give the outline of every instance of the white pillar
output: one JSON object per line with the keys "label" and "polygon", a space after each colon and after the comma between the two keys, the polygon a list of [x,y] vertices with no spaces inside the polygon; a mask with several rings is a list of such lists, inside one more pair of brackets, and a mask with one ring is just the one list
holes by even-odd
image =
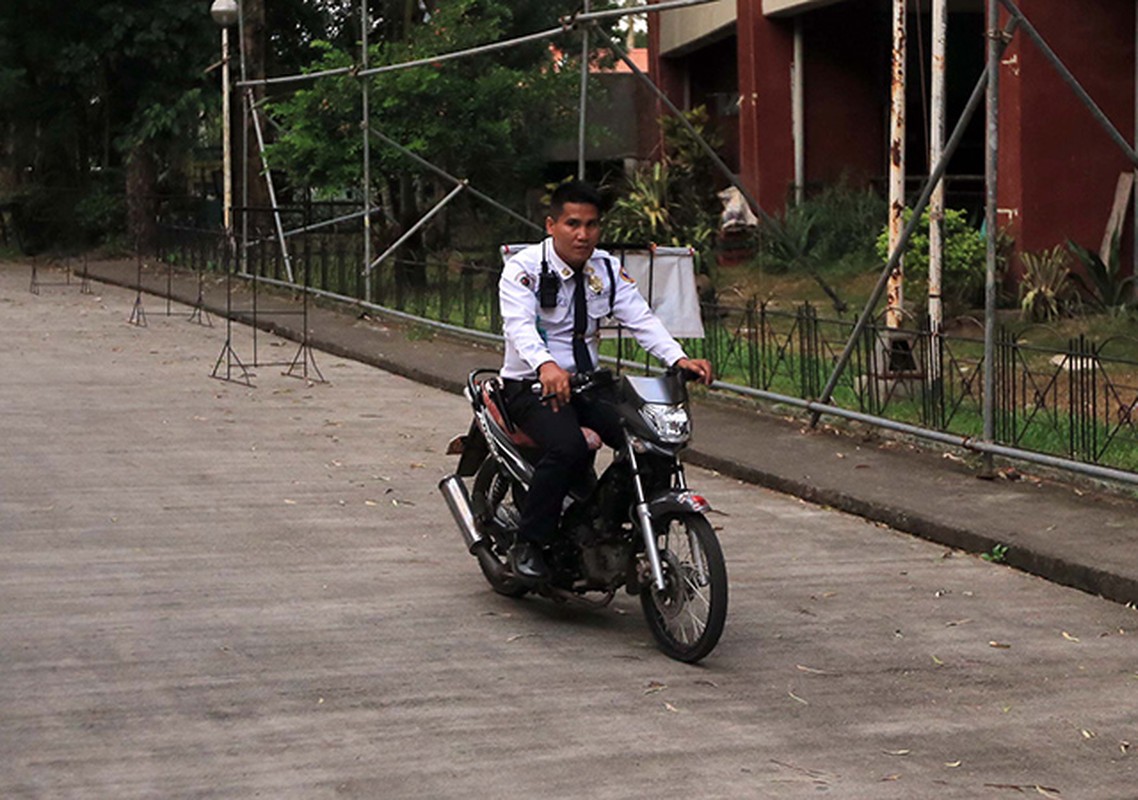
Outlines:
{"label": "white pillar", "polygon": [[[937,184],[930,199],[930,243],[928,281],[928,313],[932,338],[930,342],[930,378],[937,381],[940,377],[938,341],[943,323],[943,310],[941,297],[943,253],[943,222],[945,207],[945,184],[943,178]],[[932,38],[930,167],[938,162],[944,149],[946,108],[946,93],[947,0],[932,0]]]}

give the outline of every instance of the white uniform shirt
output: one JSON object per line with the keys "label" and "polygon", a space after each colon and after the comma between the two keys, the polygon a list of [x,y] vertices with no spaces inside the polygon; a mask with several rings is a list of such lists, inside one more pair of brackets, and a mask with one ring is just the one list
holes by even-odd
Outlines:
{"label": "white uniform shirt", "polygon": [[[579,277],[556,253],[550,237],[542,243],[524,248],[505,263],[499,283],[499,298],[506,344],[502,378],[534,380],[541,364],[551,360],[569,372],[576,372],[572,346],[574,322],[574,293]],[[682,348],[656,317],[636,287],[635,281],[621,268],[618,260],[601,250],[596,250],[582,269],[581,279],[586,281],[586,300],[588,319],[585,336],[594,365],[598,365],[599,321],[610,314],[610,299],[613,319],[629,330],[644,349],[667,366],[686,356]],[[539,293],[543,249],[550,271],[558,282],[557,305],[549,309],[541,308]],[[615,292],[604,258],[611,264]]]}

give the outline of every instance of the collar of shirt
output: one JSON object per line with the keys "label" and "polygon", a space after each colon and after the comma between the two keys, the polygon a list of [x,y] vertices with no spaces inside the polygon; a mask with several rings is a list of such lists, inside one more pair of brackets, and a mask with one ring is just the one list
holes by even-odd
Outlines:
{"label": "collar of shirt", "polygon": [[[553,244],[552,237],[547,237],[544,248],[549,266],[551,271],[557,275],[563,282],[573,277],[577,272],[563,260],[557,253]],[[597,256],[597,250],[595,249],[586,262],[586,265],[594,260]]]}

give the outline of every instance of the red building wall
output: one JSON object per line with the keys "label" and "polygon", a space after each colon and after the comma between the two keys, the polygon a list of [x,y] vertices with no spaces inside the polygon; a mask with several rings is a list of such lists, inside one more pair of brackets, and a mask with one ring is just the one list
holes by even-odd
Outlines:
{"label": "red building wall", "polygon": [[858,0],[824,8],[804,16],[806,163],[807,184],[832,184],[845,177],[854,185],[863,185],[883,175],[886,169],[887,137],[886,121],[889,77],[883,55],[890,52],[887,21],[874,11],[875,3]]}
{"label": "red building wall", "polygon": [[[888,75],[882,70],[882,52],[889,52],[888,32],[873,0],[853,0],[804,14],[805,156],[807,185],[833,183],[845,176],[855,184],[863,184],[884,173],[886,140],[884,100],[888,98]],[[740,113],[740,172],[745,183],[768,212],[776,214],[782,211],[794,185],[794,150],[791,109],[791,70],[793,59],[794,19],[763,17],[760,0],[739,0],[738,18]]]}
{"label": "red building wall", "polygon": [[784,208],[788,190],[793,184],[794,159],[791,110],[790,70],[793,54],[793,22],[786,20],[774,20],[764,17],[761,11],[761,0],[739,0],[737,15],[740,107],[739,126],[740,178],[764,210],[775,215]]}
{"label": "red building wall", "polygon": [[[1026,33],[1019,31],[1003,58],[1000,75],[1000,151],[999,201],[1001,223],[1008,225],[1019,253],[1037,251],[1071,239],[1097,251],[1111,210],[1117,179],[1122,171],[1131,169],[1130,162],[1103,130]],[[1127,140],[1134,141],[1135,5],[1131,0],[1098,0],[1081,4],[1056,0],[1019,0],[1018,6]]]}
{"label": "red building wall", "polygon": [[[1001,220],[1015,239],[1018,252],[1037,251],[1071,239],[1098,250],[1112,205],[1118,175],[1132,166],[1022,30],[1006,51],[1001,70],[1001,116],[999,202]],[[806,180],[813,184],[833,183],[844,174],[856,182],[881,177],[886,173],[889,39],[888,4],[885,0],[850,0],[802,14],[805,39]],[[777,215],[784,207],[795,180],[790,73],[793,56],[794,19],[763,17],[760,0],[737,0],[739,175],[767,212]],[[1134,141],[1135,91],[1135,5],[1133,0],[1018,0],[1018,5],[1128,141]],[[656,56],[654,74],[671,97],[682,103],[684,82],[676,64],[663,64]],[[1123,242],[1124,262],[1129,264],[1133,235],[1128,224]],[[977,49],[986,46],[978,35]],[[971,86],[972,74],[962,79]]]}

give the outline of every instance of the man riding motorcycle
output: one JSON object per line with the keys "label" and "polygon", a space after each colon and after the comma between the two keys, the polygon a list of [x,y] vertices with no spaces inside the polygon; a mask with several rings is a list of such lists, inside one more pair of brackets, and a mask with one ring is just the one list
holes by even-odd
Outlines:
{"label": "man riding motorcycle", "polygon": [[[629,276],[609,254],[596,248],[600,235],[601,196],[590,185],[573,180],[558,187],[553,193],[546,223],[547,239],[520,251],[506,262],[499,282],[499,297],[506,345],[501,374],[508,413],[516,425],[542,448],[521,513],[519,539],[509,553],[510,568],[522,581],[537,582],[549,576],[541,550],[553,542],[564,500],[575,477],[589,468],[592,455],[580,427],[593,428],[610,447],[621,443],[620,422],[605,407],[571,394],[570,378],[573,373],[590,371],[598,364],[599,320],[610,316],[631,333],[645,350],[667,365],[690,370],[706,385],[713,381],[712,365],[704,359],[690,359],[653,313]],[[545,401],[531,390],[534,383],[540,382]]]}

